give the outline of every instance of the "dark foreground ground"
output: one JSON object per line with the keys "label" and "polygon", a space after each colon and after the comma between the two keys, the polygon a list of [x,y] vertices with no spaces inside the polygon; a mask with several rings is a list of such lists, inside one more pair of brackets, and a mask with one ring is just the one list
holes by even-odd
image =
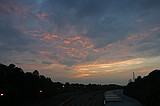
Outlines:
{"label": "dark foreground ground", "polygon": [[[29,106],[142,106],[138,101],[123,94],[123,90],[116,90],[116,93],[120,98],[121,96],[122,101],[120,102],[106,102],[108,103],[104,104],[104,92],[102,91],[92,92],[80,94],[81,93],[77,94],[73,94],[72,96],[67,95],[61,96],[61,98],[51,98],[50,100],[47,100],[41,103],[33,104]],[[113,91],[114,93],[115,91],[115,90]],[[108,91],[111,92],[112,92],[112,91]],[[63,97],[63,100],[62,98]]]}
{"label": "dark foreground ground", "polygon": [[96,91],[94,92],[78,93],[65,94],[57,96],[52,98],[37,102],[29,104],[18,104],[19,106],[23,106],[21,105],[26,106],[104,106],[104,92],[102,91]]}
{"label": "dark foreground ground", "polygon": [[[123,90],[113,90],[114,91],[108,91],[110,92],[114,92],[115,94],[115,91],[116,91],[116,95],[119,95],[117,96],[121,97],[122,101],[120,102],[106,102],[108,103],[104,104],[104,91],[98,91],[82,93],[78,92],[80,93],[73,93],[65,94],[53,97],[48,99],[35,102],[29,103],[31,104],[23,103],[19,103],[13,104],[11,105],[20,106],[142,106],[138,101],[125,95],[123,95]],[[8,104],[11,104],[11,102],[9,103],[8,101]],[[7,106],[9,105],[5,105],[3,106]]]}

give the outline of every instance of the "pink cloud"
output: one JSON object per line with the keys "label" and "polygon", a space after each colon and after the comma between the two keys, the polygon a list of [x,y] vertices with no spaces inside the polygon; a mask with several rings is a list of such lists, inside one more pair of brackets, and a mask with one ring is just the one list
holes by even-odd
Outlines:
{"label": "pink cloud", "polygon": [[66,44],[70,44],[72,43],[68,40],[64,40],[64,43]]}
{"label": "pink cloud", "polygon": [[40,51],[40,54],[51,55],[55,53],[48,51]]}

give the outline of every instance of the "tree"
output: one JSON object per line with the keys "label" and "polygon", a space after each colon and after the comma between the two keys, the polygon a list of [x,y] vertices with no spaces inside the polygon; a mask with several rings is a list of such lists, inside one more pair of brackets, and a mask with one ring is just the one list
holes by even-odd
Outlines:
{"label": "tree", "polygon": [[33,75],[39,76],[39,73],[36,69],[34,72],[33,70]]}
{"label": "tree", "polygon": [[7,67],[10,69],[14,69],[16,65],[12,64],[11,64]]}

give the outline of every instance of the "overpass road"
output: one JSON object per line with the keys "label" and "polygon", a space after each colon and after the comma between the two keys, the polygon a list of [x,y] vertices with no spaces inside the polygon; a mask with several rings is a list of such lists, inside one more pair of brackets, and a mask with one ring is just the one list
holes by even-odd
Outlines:
{"label": "overpass road", "polygon": [[115,101],[111,102],[106,102],[105,106],[142,106],[142,104],[141,104],[136,100],[125,95],[123,95],[123,90],[116,90],[114,91],[110,91],[109,95],[111,93],[115,93],[117,96],[121,98],[121,101],[119,101],[113,102]]}

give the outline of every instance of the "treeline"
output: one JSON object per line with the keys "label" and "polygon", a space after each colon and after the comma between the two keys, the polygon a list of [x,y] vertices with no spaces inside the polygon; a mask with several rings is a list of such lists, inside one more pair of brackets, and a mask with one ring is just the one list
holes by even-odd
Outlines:
{"label": "treeline", "polygon": [[124,95],[125,94],[138,100],[145,106],[160,106],[160,70],[155,70],[151,72],[150,71],[149,75],[142,78],[139,76],[136,78],[134,82],[133,82],[127,83],[129,84],[125,87],[124,91]]}
{"label": "treeline", "polygon": [[18,100],[18,101],[29,100],[33,100],[46,97],[52,96],[57,94],[58,92],[58,90],[54,87],[54,83],[52,82],[50,78],[46,78],[45,76],[41,75],[38,74],[40,73],[36,70],[32,72],[27,72],[25,73],[22,69],[17,67],[13,64],[11,64],[8,66],[1,64],[0,65],[0,93],[1,97],[0,99],[4,99],[3,100],[7,99],[15,101]]}
{"label": "treeline", "polygon": [[8,100],[17,101],[22,101],[20,102],[27,101],[34,101],[39,100],[53,96],[65,93],[78,92],[83,93],[92,91],[105,90],[110,90],[123,88],[121,86],[112,84],[110,85],[93,84],[89,84],[87,85],[75,83],[76,84],[71,84],[68,82],[67,82],[64,84],[60,82],[52,82],[50,78],[46,77],[43,75],[39,75],[39,72],[36,70],[32,72],[25,72],[20,68],[16,67],[13,63],[8,66],[1,64],[0,65],[0,101]]}

